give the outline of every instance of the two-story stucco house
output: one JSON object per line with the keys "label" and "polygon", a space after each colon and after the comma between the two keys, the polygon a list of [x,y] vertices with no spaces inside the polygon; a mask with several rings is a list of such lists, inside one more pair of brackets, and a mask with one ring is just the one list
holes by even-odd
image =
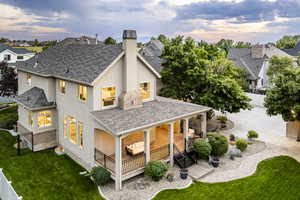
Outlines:
{"label": "two-story stucco house", "polygon": [[6,45],[2,43],[0,43],[0,62],[7,62],[9,66],[14,67],[15,67],[17,62],[20,62],[25,61],[34,56],[36,54],[23,48],[13,48]]}
{"label": "two-story stucco house", "polygon": [[265,89],[270,85],[268,76],[267,75],[267,71],[269,67],[269,59],[275,56],[283,56],[292,57],[282,50],[275,47],[271,45],[255,45],[249,48],[233,48],[229,50],[228,58],[234,62],[237,66],[242,68],[246,70],[247,74],[247,78],[250,83],[250,89],[254,90],[259,89]]}
{"label": "two-story stucco house", "polygon": [[[19,104],[19,111],[18,132],[33,151],[37,151],[48,148],[58,146],[68,155],[88,170],[95,166],[100,165],[108,169],[111,173],[116,185],[116,190],[120,190],[122,186],[122,181],[142,173],[146,163],[152,160],[166,160],[173,166],[173,151],[183,151],[189,139],[188,120],[192,117],[200,115],[202,120],[201,128],[204,138],[206,134],[206,113],[210,108],[193,104],[165,98],[156,95],[157,82],[160,78],[160,70],[158,66],[153,66],[145,59],[150,59],[149,55],[138,53],[136,31],[126,29],[123,33],[123,44],[114,46],[99,44],[78,44],[60,45],[49,48],[40,54],[18,65],[19,96],[15,99]],[[184,121],[182,126],[180,129],[180,121]]]}

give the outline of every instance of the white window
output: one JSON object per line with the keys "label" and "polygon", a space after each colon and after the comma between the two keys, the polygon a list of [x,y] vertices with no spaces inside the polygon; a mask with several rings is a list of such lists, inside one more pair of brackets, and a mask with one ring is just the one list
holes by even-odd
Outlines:
{"label": "white window", "polygon": [[42,111],[38,113],[38,126],[39,128],[43,128],[48,127],[52,125],[52,116],[51,111]]}
{"label": "white window", "polygon": [[78,144],[80,148],[83,148],[84,142],[84,127],[83,122],[77,121],[74,117],[70,116],[65,116],[64,119],[64,131],[63,129],[64,138],[68,138],[72,143],[77,145]]}
{"label": "white window", "polygon": [[32,82],[32,78],[31,74],[27,73],[26,80],[27,78],[27,83],[30,87]]}
{"label": "white window", "polygon": [[141,98],[144,100],[146,100],[150,98],[151,97],[150,84],[149,82],[143,82],[145,83],[140,83],[140,90]]}
{"label": "white window", "polygon": [[115,105],[116,101],[116,87],[108,87],[106,88],[102,88],[102,103],[103,107],[110,106],[111,106]]}
{"label": "white window", "polygon": [[80,100],[85,101],[87,100],[87,94],[88,96],[87,91],[87,87],[85,86],[79,85],[78,88],[78,96]]}
{"label": "white window", "polygon": [[62,80],[60,80],[59,83],[59,89],[61,93],[65,94],[66,90],[66,82]]}

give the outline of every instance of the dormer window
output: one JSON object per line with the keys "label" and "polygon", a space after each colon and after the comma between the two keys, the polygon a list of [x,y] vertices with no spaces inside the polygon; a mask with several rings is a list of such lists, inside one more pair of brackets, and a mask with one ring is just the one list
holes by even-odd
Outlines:
{"label": "dormer window", "polygon": [[78,88],[78,93],[79,99],[85,102],[87,99],[87,87],[85,86],[79,85]]}
{"label": "dormer window", "polygon": [[111,106],[115,105],[116,101],[116,87],[108,87],[106,88],[102,88],[102,103],[103,107]]}
{"label": "dormer window", "polygon": [[143,82],[145,83],[140,83],[140,90],[141,98],[144,100],[146,100],[150,98],[151,97],[150,84],[149,82]]}
{"label": "dormer window", "polygon": [[62,94],[65,94],[66,89],[66,85],[65,81],[61,80],[59,82],[59,89]]}
{"label": "dormer window", "polygon": [[27,78],[26,76],[27,82],[27,83],[30,87],[32,82],[32,78],[31,74],[27,73]]}

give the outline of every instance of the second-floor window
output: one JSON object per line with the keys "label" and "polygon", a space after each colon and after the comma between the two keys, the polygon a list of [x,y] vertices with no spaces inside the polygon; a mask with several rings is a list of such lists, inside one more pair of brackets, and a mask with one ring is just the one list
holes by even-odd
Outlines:
{"label": "second-floor window", "polygon": [[79,85],[78,88],[78,95],[80,100],[85,101],[87,100],[87,94],[88,96],[87,91],[87,87],[85,86]]}
{"label": "second-floor window", "polygon": [[11,55],[10,54],[6,54],[5,56],[4,54],[4,61],[10,61],[11,59]]}
{"label": "second-floor window", "polygon": [[32,82],[32,78],[31,74],[27,73],[26,80],[27,78],[27,83],[30,87]]}
{"label": "second-floor window", "polygon": [[61,93],[65,94],[66,90],[66,82],[62,80],[60,80],[59,83],[59,89]]}
{"label": "second-floor window", "polygon": [[102,88],[102,103],[103,107],[110,106],[111,106],[115,105],[116,101],[116,87],[108,87],[106,88]]}
{"label": "second-floor window", "polygon": [[39,128],[43,128],[48,127],[52,125],[52,116],[51,111],[42,111],[38,113],[38,126]]}
{"label": "second-floor window", "polygon": [[150,84],[149,82],[143,82],[145,83],[140,83],[140,90],[141,98],[144,100],[149,99],[151,97]]}

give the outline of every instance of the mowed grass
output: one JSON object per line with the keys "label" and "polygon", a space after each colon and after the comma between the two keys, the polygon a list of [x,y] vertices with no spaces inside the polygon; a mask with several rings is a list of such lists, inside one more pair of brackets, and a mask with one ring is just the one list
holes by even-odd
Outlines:
{"label": "mowed grass", "polygon": [[211,184],[199,182],[193,184],[186,189],[178,190],[167,190],[159,193],[154,199],[157,200],[210,200],[214,199],[217,200],[300,200],[300,165],[297,161],[290,157],[284,156],[280,156],[268,160],[262,161],[259,165],[255,174],[245,178],[228,182]]}
{"label": "mowed grass", "polygon": [[29,47],[12,47],[15,48],[24,48],[30,51],[37,52],[35,53],[39,53],[43,51],[43,47],[41,46],[31,46]]}
{"label": "mowed grass", "polygon": [[24,200],[102,200],[97,188],[93,182],[87,177],[80,175],[80,172],[85,170],[77,164],[67,156],[59,156],[54,153],[53,150],[48,150],[34,153],[28,151],[20,156],[16,156],[16,151],[12,146],[15,142],[15,138],[11,136],[5,131],[0,131],[0,168],[3,168],[4,173],[8,179],[12,181],[12,184],[18,194],[22,196]]}

